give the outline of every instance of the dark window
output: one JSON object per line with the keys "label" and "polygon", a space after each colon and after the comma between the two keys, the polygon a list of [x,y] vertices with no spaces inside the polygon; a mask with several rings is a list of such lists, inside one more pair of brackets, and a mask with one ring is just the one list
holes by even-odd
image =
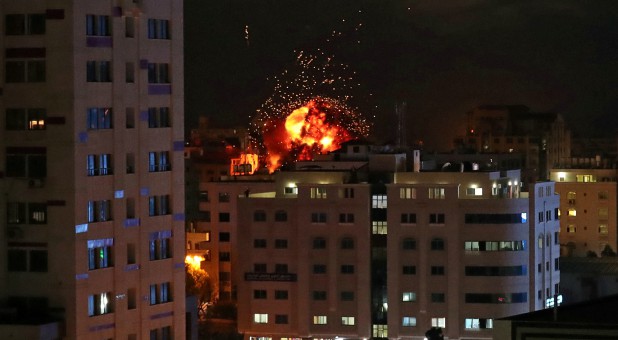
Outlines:
{"label": "dark window", "polygon": [[230,233],[228,232],[220,232],[219,235],[219,241],[222,242],[230,242]]}
{"label": "dark window", "polygon": [[401,216],[401,223],[404,224],[416,224],[416,214],[414,213],[402,213]]}
{"label": "dark window", "polygon": [[287,300],[288,298],[288,291],[286,290],[275,290],[275,299],[278,300]]}
{"label": "dark window", "polygon": [[288,315],[285,315],[275,314],[275,324],[288,324]]}
{"label": "dark window", "polygon": [[443,275],[445,274],[445,270],[444,266],[431,266],[431,275]]}
{"label": "dark window", "polygon": [[435,303],[444,303],[445,301],[445,294],[443,293],[431,293],[431,301]]}
{"label": "dark window", "polygon": [[254,290],[254,299],[266,299],[267,297],[267,291],[265,290]]}
{"label": "dark window", "polygon": [[229,193],[223,192],[222,192],[218,194],[218,201],[221,202],[219,203],[230,202],[230,197]]}
{"label": "dark window", "polygon": [[354,241],[352,238],[346,237],[341,240],[341,249],[353,249],[354,247]]}
{"label": "dark window", "polygon": [[266,239],[254,239],[254,248],[265,248],[267,247],[267,243]]}
{"label": "dark window", "polygon": [[27,265],[28,267],[27,258],[27,251],[22,249],[8,249],[7,263],[8,271],[11,272],[18,272],[27,271]]}
{"label": "dark window", "polygon": [[523,214],[465,214],[465,223],[468,224],[517,224],[526,222],[526,218],[521,216]]}
{"label": "dark window", "polygon": [[262,210],[258,210],[254,212],[254,221],[257,222],[262,222],[266,221],[266,212]]}
{"label": "dark window", "polygon": [[314,264],[313,267],[313,273],[316,274],[322,274],[326,273],[326,265],[322,264]]}
{"label": "dark window", "polygon": [[354,223],[354,214],[348,213],[340,213],[339,216],[339,223]]}
{"label": "dark window", "polygon": [[287,239],[276,239],[275,242],[275,248],[278,249],[287,249],[288,247],[288,243]]}
{"label": "dark window", "polygon": [[230,252],[220,252],[219,255],[219,262],[230,262],[231,256],[230,257]]}
{"label": "dark window", "polygon": [[170,127],[170,111],[169,107],[150,107],[148,110],[148,116],[149,128],[157,128]]}
{"label": "dark window", "polygon": [[412,250],[416,249],[416,240],[412,238],[404,238],[402,242],[402,248],[405,250]]}
{"label": "dark window", "polygon": [[230,222],[230,213],[225,213],[221,212],[220,214],[219,212],[219,222]]}
{"label": "dark window", "polygon": [[327,218],[326,217],[326,213],[312,213],[311,216],[311,222],[314,223],[326,223]]}
{"label": "dark window", "polygon": [[327,296],[327,295],[326,291],[313,291],[312,297],[313,295],[313,300],[317,300],[319,301],[326,300]]}
{"label": "dark window", "polygon": [[489,304],[518,303],[523,303],[527,302],[527,293],[523,292],[524,293],[506,293],[502,294],[480,293],[469,293],[465,294],[465,303],[485,303]]}
{"label": "dark window", "polygon": [[415,275],[416,273],[416,267],[411,265],[406,265],[402,267],[402,274],[407,275]]}
{"label": "dark window", "polygon": [[527,275],[527,268],[524,264],[520,266],[465,266],[465,275],[468,276],[523,276]]}
{"label": "dark window", "polygon": [[169,21],[164,19],[148,19],[148,39],[170,39]]}
{"label": "dark window", "polygon": [[442,213],[434,213],[429,215],[429,223],[432,224],[444,224],[445,222],[445,215]]}
{"label": "dark window", "polygon": [[264,263],[255,263],[254,266],[254,272],[257,273],[266,273],[267,271],[267,265]]}
{"label": "dark window", "polygon": [[286,264],[275,264],[275,272],[278,273],[288,273],[288,265]]}
{"label": "dark window", "polygon": [[444,250],[445,247],[444,240],[439,238],[435,238],[431,240],[431,245],[430,243],[431,250]]}
{"label": "dark window", "polygon": [[287,220],[287,212],[283,210],[277,210],[275,213],[275,221],[280,222],[288,221]]}
{"label": "dark window", "polygon": [[325,249],[326,247],[326,239],[319,237],[318,237],[313,240],[313,249]]}
{"label": "dark window", "polygon": [[343,291],[340,293],[340,297],[341,301],[353,301],[354,299],[354,292],[348,291]]}
{"label": "dark window", "polygon": [[341,273],[344,274],[353,274],[355,270],[354,265],[341,265]]}

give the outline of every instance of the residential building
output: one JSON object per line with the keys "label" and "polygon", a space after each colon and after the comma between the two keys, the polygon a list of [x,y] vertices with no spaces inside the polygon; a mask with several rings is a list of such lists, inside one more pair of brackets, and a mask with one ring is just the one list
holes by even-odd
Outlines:
{"label": "residential building", "polygon": [[183,126],[183,2],[170,0],[106,1],[35,0],[31,1],[8,0],[0,2],[0,64],[2,69],[0,83],[0,208],[0,333],[2,337],[32,339],[185,339],[184,207]]}
{"label": "residential building", "polygon": [[[217,182],[201,183],[201,189],[208,191],[210,223],[199,227],[197,231],[210,230],[213,240],[219,234],[218,246],[211,241],[211,253],[229,256],[229,263],[214,262],[231,273],[232,299],[238,302],[238,331],[253,339],[316,338],[421,338],[432,325],[442,327],[447,338],[491,338],[493,319],[545,308],[546,300],[559,292],[559,242],[558,199],[552,182],[538,182],[530,185],[530,192],[521,191],[520,170],[488,170],[482,167],[474,171],[455,172],[421,170],[420,153],[413,152],[411,161],[406,154],[377,154],[371,146],[349,143],[335,154],[296,164],[296,171],[276,171],[268,180],[260,183],[258,175],[222,178]],[[221,232],[225,232],[231,246],[221,245]],[[220,200],[221,193],[229,193],[229,199]]]}
{"label": "residential building", "polygon": [[563,256],[586,256],[593,253],[599,257],[606,246],[610,246],[614,252],[618,249],[618,231],[616,209],[618,202],[617,169],[587,168],[552,169],[549,176],[555,183],[556,190],[560,197],[560,209],[562,217],[561,229],[563,248]]}

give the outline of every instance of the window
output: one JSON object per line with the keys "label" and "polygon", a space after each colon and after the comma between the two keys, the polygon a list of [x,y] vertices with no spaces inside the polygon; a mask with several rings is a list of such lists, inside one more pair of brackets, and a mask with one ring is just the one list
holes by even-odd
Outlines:
{"label": "window", "polygon": [[602,207],[598,209],[598,216],[599,220],[607,220],[608,218],[608,208],[606,207]]}
{"label": "window", "polygon": [[445,199],[445,189],[443,188],[428,188],[428,195],[429,199]]}
{"label": "window", "polygon": [[445,274],[445,270],[444,266],[431,266],[431,275],[441,276]]}
{"label": "window", "polygon": [[440,238],[435,238],[431,240],[430,246],[431,250],[444,250],[445,247],[444,240]]}
{"label": "window", "polygon": [[313,273],[316,274],[322,274],[326,273],[327,269],[326,265],[322,264],[314,264],[313,267]]}
{"label": "window", "polygon": [[601,200],[607,200],[609,197],[608,191],[599,191],[598,194],[598,199]]}
{"label": "window", "polygon": [[446,318],[442,317],[437,317],[435,318],[431,318],[431,325],[432,327],[436,327],[445,328],[446,326]]}
{"label": "window", "polygon": [[465,293],[465,302],[468,303],[497,304],[522,303],[527,302],[527,295],[526,291],[521,293]]}
{"label": "window", "polygon": [[482,188],[467,188],[466,191],[466,195],[469,196],[482,196]]}
{"label": "window", "polygon": [[159,195],[157,196],[149,196],[149,216],[156,216],[167,215],[171,214],[170,201],[170,195]]}
{"label": "window", "polygon": [[464,249],[467,251],[524,251],[526,248],[526,240],[520,241],[464,241]]}
{"label": "window", "polygon": [[131,107],[127,107],[125,110],[125,126],[127,129],[131,129],[135,128],[135,117],[134,108]]}
{"label": "window", "polygon": [[113,173],[112,169],[111,154],[104,154],[96,155],[92,154],[87,156],[87,176],[97,176],[110,175]]}
{"label": "window", "polygon": [[170,118],[171,116],[169,107],[149,107],[148,110],[148,128],[159,128],[170,127],[170,122],[171,122]]}
{"label": "window", "polygon": [[341,265],[341,266],[340,270],[342,274],[353,274],[355,270],[354,265]]}
{"label": "window", "polygon": [[219,222],[230,222],[230,213],[224,212],[220,212],[219,215]]}
{"label": "window", "polygon": [[444,303],[445,301],[445,294],[443,293],[431,293],[431,302],[436,303]]}
{"label": "window", "polygon": [[157,152],[149,152],[149,172],[156,172],[171,171],[171,165],[168,151],[161,151]]}
{"label": "window", "polygon": [[222,242],[230,242],[230,233],[228,232],[220,232],[219,235],[219,241]]}
{"label": "window", "polygon": [[473,318],[466,318],[464,324],[465,329],[469,330],[482,329],[489,329],[493,328],[493,319]]}
{"label": "window", "polygon": [[266,239],[254,239],[254,248],[265,248],[267,247],[267,243]]}
{"label": "window", "polygon": [[353,301],[354,299],[354,292],[350,291],[343,291],[340,293],[340,297],[341,301]]}
{"label": "window", "polygon": [[153,84],[170,84],[169,71],[169,64],[165,63],[148,63],[148,83]]}
{"label": "window", "polygon": [[39,248],[37,249],[19,248],[9,247],[7,251],[7,270],[10,272],[48,272],[48,250]]}
{"label": "window", "polygon": [[607,235],[608,233],[608,225],[606,224],[601,224],[598,226],[598,230],[599,234],[603,235]]}
{"label": "window", "polygon": [[38,83],[46,81],[46,64],[44,59],[9,59],[8,56],[5,65],[5,83]]}
{"label": "window", "polygon": [[255,313],[257,314],[254,314],[254,323],[264,324],[268,323],[268,314],[259,313]]}
{"label": "window", "polygon": [[317,237],[313,239],[313,249],[325,249],[326,247],[326,239],[321,237]]}
{"label": "window", "polygon": [[278,300],[287,300],[288,298],[288,291],[286,290],[275,290],[275,299]]}
{"label": "window", "polygon": [[284,315],[276,314],[275,317],[275,324],[288,324],[288,315]]}
{"label": "window", "polygon": [[412,250],[416,249],[416,240],[413,238],[404,238],[402,242],[402,249],[407,250]]}
{"label": "window", "polygon": [[354,223],[354,214],[350,213],[340,213],[339,216],[339,223],[345,224],[346,223]]}
{"label": "window", "polygon": [[414,292],[406,292],[402,293],[402,301],[405,302],[412,302],[416,301],[416,293]]}
{"label": "window", "polygon": [[94,316],[106,314],[113,312],[113,303],[114,297],[112,293],[107,292],[100,293],[88,296],[88,316]]}
{"label": "window", "polygon": [[326,213],[312,213],[311,216],[311,222],[314,223],[326,223],[327,217]]}
{"label": "window", "polygon": [[325,291],[313,291],[312,294],[312,299],[315,301],[323,301],[327,299],[327,292]]}
{"label": "window", "polygon": [[87,61],[86,80],[88,82],[111,82],[112,80],[111,61],[96,61],[90,60]]}
{"label": "window", "polygon": [[386,235],[387,233],[388,228],[387,227],[387,221],[372,221],[372,234],[377,235]]}
{"label": "window", "polygon": [[414,213],[402,213],[401,216],[401,223],[404,224],[416,224],[416,214]]}
{"label": "window", "polygon": [[171,326],[166,326],[159,329],[151,329],[150,332],[150,340],[171,340],[173,339]]}
{"label": "window", "polygon": [[402,326],[405,327],[415,327],[416,325],[416,317],[405,316],[403,317],[402,318]]}
{"label": "window", "polygon": [[47,165],[46,148],[37,148],[6,147],[6,154],[5,173],[6,177],[46,178],[47,173]]}
{"label": "window", "polygon": [[316,325],[326,325],[327,323],[327,316],[321,315],[317,315],[313,316],[313,324]]}
{"label": "window", "polygon": [[343,198],[354,198],[354,188],[344,188],[343,191]]}
{"label": "window", "polygon": [[267,299],[267,291],[265,290],[254,290],[253,298],[256,299]]}
{"label": "window", "polygon": [[573,217],[575,217],[577,215],[576,211],[577,210],[573,208],[569,208],[568,211],[568,216]]}
{"label": "window", "polygon": [[26,220],[26,203],[20,202],[7,202],[7,224],[23,224],[27,223]]}
{"label": "window", "polygon": [[277,210],[275,213],[274,217],[276,222],[283,222],[287,221],[287,212],[283,210]]}
{"label": "window", "polygon": [[111,200],[101,200],[99,201],[88,201],[87,206],[87,218],[88,222],[101,222],[108,221],[112,220],[111,211],[112,211],[111,206]]}
{"label": "window", "polygon": [[92,270],[111,267],[113,266],[113,238],[107,238],[109,239],[104,239],[88,240],[87,245],[88,265],[88,269]]}
{"label": "window", "polygon": [[167,282],[159,284],[150,284],[150,305],[154,305],[163,303],[172,302],[171,295],[171,286],[170,282]]}
{"label": "window", "polygon": [[433,213],[429,215],[429,223],[432,224],[444,224],[445,222],[445,214],[441,213]]}
{"label": "window", "polygon": [[264,263],[254,263],[254,272],[257,273],[266,273],[267,271],[267,265]]}
{"label": "window", "polygon": [[567,234],[568,233],[575,233],[576,231],[576,226],[572,224],[571,224],[566,227]]}
{"label": "window", "polygon": [[221,192],[219,193],[218,194],[218,201],[221,203],[225,203],[230,202],[230,197],[229,193],[225,192]]}
{"label": "window", "polygon": [[256,222],[265,222],[266,220],[266,212],[263,210],[256,210],[255,212],[254,210],[254,215],[253,220]]}
{"label": "window", "polygon": [[344,237],[346,238],[342,238],[341,243],[341,249],[354,249],[354,241],[353,239],[349,237]]}
{"label": "window", "polygon": [[30,130],[45,130],[46,110],[41,108],[24,109],[20,108],[6,108],[6,114],[5,127],[7,131]]}
{"label": "window", "polygon": [[416,188],[400,188],[400,198],[403,199],[416,199]]}
{"label": "window", "polygon": [[28,224],[47,224],[47,203],[28,203]]}
{"label": "window", "polygon": [[170,39],[169,24],[169,20],[159,19],[148,19],[148,39]]}
{"label": "window", "polygon": [[111,29],[109,16],[105,15],[86,15],[86,35],[91,36],[111,36]]}
{"label": "window", "polygon": [[275,264],[275,272],[278,273],[288,273],[288,265],[286,264]]}
{"label": "window", "polygon": [[298,193],[298,188],[294,186],[292,187],[285,187],[284,190],[284,194],[287,195],[293,195],[291,194],[297,195]]}
{"label": "window", "polygon": [[387,207],[387,196],[385,195],[373,195],[372,198],[372,208],[386,209]]}
{"label": "window", "polygon": [[149,258],[151,261],[156,260],[167,259],[172,257],[172,251],[171,246],[172,242],[171,235],[171,231],[168,230],[164,231],[154,232],[150,234],[149,247]]}
{"label": "window", "polygon": [[327,197],[327,195],[326,188],[322,187],[313,187],[311,188],[310,189],[310,197],[313,199],[326,199]]}
{"label": "window", "polygon": [[287,249],[288,247],[288,240],[286,239],[275,239],[275,249]]}
{"label": "window", "polygon": [[405,275],[415,275],[416,273],[416,267],[412,265],[404,265],[402,268],[402,274]]}
{"label": "window", "polygon": [[7,14],[5,17],[5,35],[38,35],[45,34],[46,28],[46,18],[45,14]]}
{"label": "window", "polygon": [[131,16],[127,15],[126,17],[125,15],[125,37],[129,38],[133,38],[135,35],[135,18]]}
{"label": "window", "polygon": [[111,108],[87,108],[87,127],[89,130],[108,129],[113,129],[113,113]]}
{"label": "window", "polygon": [[219,252],[219,262],[230,262],[231,258],[231,256],[230,252]]}
{"label": "window", "polygon": [[341,319],[341,324],[345,326],[354,326],[355,324],[355,317],[351,316],[342,316]]}

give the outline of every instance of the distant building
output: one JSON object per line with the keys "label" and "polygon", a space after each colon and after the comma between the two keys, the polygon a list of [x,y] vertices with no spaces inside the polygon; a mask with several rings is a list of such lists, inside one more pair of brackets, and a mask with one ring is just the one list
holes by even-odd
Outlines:
{"label": "distant building", "polygon": [[616,210],[618,203],[617,197],[618,193],[617,181],[618,173],[616,169],[582,168],[578,169],[553,169],[550,173],[550,179],[555,182],[556,191],[560,197],[561,225],[561,241],[563,248],[563,256],[586,256],[591,252],[599,256],[608,244],[614,252],[618,250],[618,230]]}
{"label": "distant building", "polygon": [[570,132],[561,116],[555,113],[541,113],[533,112],[527,107],[523,105],[485,105],[474,108],[467,115],[467,128],[465,136],[455,139],[455,148],[460,151],[486,153],[521,153],[525,158],[525,165],[522,171],[524,185],[539,180],[546,180],[550,169],[558,165],[571,156],[570,146],[571,142]]}
{"label": "distant building", "polygon": [[552,182],[531,183],[529,192],[521,192],[520,170],[487,170],[483,165],[474,171],[456,166],[457,170],[423,171],[418,152],[407,154],[379,153],[371,145],[348,143],[339,151],[315,161],[296,163],[296,170],[278,171],[271,175],[222,177],[217,181],[200,184],[202,218],[195,226],[195,235],[205,235],[209,242],[200,241],[200,250],[212,254],[203,266],[215,275],[220,287],[220,298],[238,301],[238,329],[251,339],[320,338],[422,337],[431,326],[443,327],[447,338],[491,338],[494,318],[545,308],[546,300],[559,292],[558,197]]}
{"label": "distant building", "polygon": [[580,302],[592,300],[607,296],[618,294],[618,287],[616,283],[618,280],[618,257],[614,256],[605,256],[603,257],[561,257],[560,263],[561,277],[561,293],[564,297],[564,301],[570,303]]}
{"label": "distant building", "polygon": [[185,321],[183,127],[183,2],[171,0],[101,1],[0,1],[0,64],[2,69],[0,111],[0,284],[0,337],[20,339],[185,339]]}

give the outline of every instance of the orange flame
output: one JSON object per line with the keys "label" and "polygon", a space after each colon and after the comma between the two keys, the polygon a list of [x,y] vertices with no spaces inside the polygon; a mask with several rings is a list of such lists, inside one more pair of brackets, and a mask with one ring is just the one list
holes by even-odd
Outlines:
{"label": "orange flame", "polygon": [[296,159],[301,160],[310,160],[314,154],[331,152],[340,148],[341,144],[352,138],[346,129],[337,124],[337,119],[330,119],[338,112],[330,112],[331,104],[325,101],[311,100],[305,105],[295,110],[286,117],[283,127],[274,126],[271,133],[265,137],[265,143],[269,152],[267,159],[267,167],[271,173],[277,169],[291,152],[297,152]]}

